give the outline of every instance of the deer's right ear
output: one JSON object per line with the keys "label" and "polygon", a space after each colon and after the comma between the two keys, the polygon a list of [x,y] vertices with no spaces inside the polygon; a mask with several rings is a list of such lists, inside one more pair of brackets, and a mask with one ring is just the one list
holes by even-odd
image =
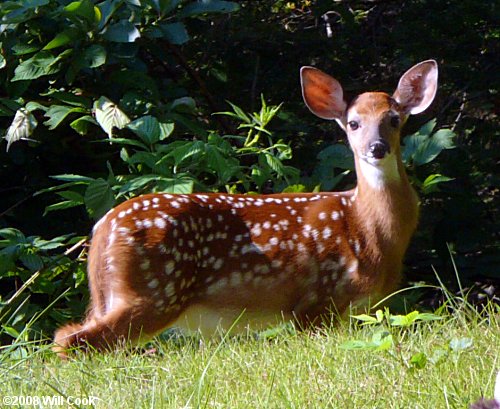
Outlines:
{"label": "deer's right ear", "polygon": [[343,91],[339,82],[330,76],[320,70],[313,67],[306,66],[301,68],[300,73],[303,99],[310,111],[321,118],[330,120],[335,119],[345,129],[345,111],[347,106],[343,98]]}

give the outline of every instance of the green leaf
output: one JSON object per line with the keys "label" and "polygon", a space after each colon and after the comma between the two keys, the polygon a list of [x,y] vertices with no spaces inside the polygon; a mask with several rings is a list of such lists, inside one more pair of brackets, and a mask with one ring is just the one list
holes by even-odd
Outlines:
{"label": "green leaf", "polygon": [[140,164],[144,164],[150,168],[151,169],[155,168],[155,166],[158,160],[158,158],[156,154],[149,152],[136,152],[131,156],[127,158],[126,162],[131,165]]}
{"label": "green leaf", "polygon": [[49,240],[45,240],[38,237],[34,240],[33,244],[37,249],[46,251],[47,250],[51,250],[65,246],[65,241],[71,236],[69,235],[63,235],[65,236],[60,236],[56,237],[53,239]]}
{"label": "green leaf", "polygon": [[100,100],[95,101],[94,106],[95,116],[97,121],[101,127],[107,134],[109,138],[112,138],[112,131],[113,127],[118,127],[116,128],[121,129],[127,125],[130,121],[126,114],[121,111],[118,106],[108,99],[103,96],[98,99]]}
{"label": "green leaf", "polygon": [[378,323],[378,322],[377,318],[371,316],[366,314],[362,314],[360,315],[351,315],[351,317],[364,323],[369,324],[374,324]]}
{"label": "green leaf", "polygon": [[180,112],[188,113],[192,113],[196,108],[196,103],[194,99],[190,97],[182,97],[174,100],[171,104],[171,109]]}
{"label": "green leaf", "polygon": [[[18,101],[7,98],[0,98],[0,116],[3,116],[12,117],[18,109],[20,109],[22,106]],[[33,111],[28,105],[30,104],[28,103],[25,108],[29,111]]]}
{"label": "green leaf", "polygon": [[410,135],[405,137],[403,141],[404,146],[402,154],[402,158],[405,163],[409,163],[409,162],[413,157],[419,148],[424,142],[428,140],[428,136],[417,133]]}
{"label": "green leaf", "polygon": [[307,188],[305,185],[299,184],[293,184],[295,185],[290,185],[283,189],[282,192],[283,193],[302,193],[307,192]]}
{"label": "green leaf", "polygon": [[178,166],[179,164],[187,159],[204,152],[204,143],[201,141],[195,141],[193,142],[187,142],[182,146],[173,150],[168,156],[174,158],[175,165]]}
{"label": "green leaf", "polygon": [[436,121],[437,122],[436,118],[434,118],[432,119],[426,123],[419,129],[418,134],[426,136],[430,136],[436,125]]}
{"label": "green leaf", "polygon": [[[63,91],[59,91],[50,89],[48,92],[42,93],[39,95],[45,96],[56,99],[68,105],[84,108],[90,109],[92,105],[91,100],[84,96],[77,93]],[[43,109],[45,112],[48,108],[41,105],[33,101],[31,101],[26,107],[31,111],[35,110],[32,108],[28,108],[28,105],[32,103],[37,105],[40,107],[37,109]]]}
{"label": "green leaf", "polygon": [[13,338],[15,339],[19,339],[21,335],[20,334],[16,329],[11,326],[2,325],[2,328],[1,326],[2,331],[9,335]]}
{"label": "green leaf", "polygon": [[442,147],[444,149],[451,149],[455,147],[454,140],[454,139],[456,135],[451,129],[448,129],[444,128],[439,130],[433,134],[432,139],[434,139],[438,145]]}
{"label": "green leaf", "polygon": [[81,203],[77,201],[74,201],[70,200],[68,201],[64,201],[54,204],[45,207],[44,214],[43,213],[44,216],[48,213],[52,211],[61,210],[63,210],[81,205]]}
{"label": "green leaf", "polygon": [[394,344],[392,335],[388,332],[384,330],[380,330],[380,331],[375,332],[372,337],[372,343],[375,348],[380,351],[384,351],[390,349],[393,345]]}
{"label": "green leaf", "polygon": [[317,156],[320,161],[325,162],[329,165],[330,169],[336,168],[352,170],[354,169],[354,160],[352,152],[349,148],[342,144],[334,144],[322,150]]}
{"label": "green leaf", "polygon": [[14,76],[11,81],[30,80],[39,78],[43,76],[54,74],[60,71],[60,67],[57,63],[71,53],[72,53],[72,50],[66,50],[56,57],[47,51],[41,51],[30,58],[20,63],[16,68],[14,72]]}
{"label": "green leaf", "polygon": [[428,194],[439,190],[437,186],[438,184],[449,181],[454,180],[455,179],[451,178],[438,174],[430,174],[424,181],[422,185],[422,189],[424,194]]}
{"label": "green leaf", "polygon": [[155,191],[159,191],[164,192],[175,194],[188,194],[193,192],[194,183],[192,179],[180,177],[173,179],[163,178],[159,180]]}
{"label": "green leaf", "polygon": [[266,153],[264,154],[267,165],[275,172],[276,172],[278,176],[283,176],[284,172],[284,167],[282,162],[277,158],[270,154]]}
{"label": "green leaf", "polygon": [[130,192],[134,192],[145,187],[150,183],[154,182],[155,183],[158,181],[159,177],[158,175],[145,175],[141,176],[135,177],[133,179],[128,181],[127,183],[123,184],[118,193],[117,197],[120,197]]}
{"label": "green leaf", "polygon": [[4,229],[0,229],[0,236],[9,241],[9,243],[13,244],[24,243],[26,242],[26,238],[24,234],[20,231],[18,229],[12,228],[2,228]]}
{"label": "green leaf", "polygon": [[91,216],[95,219],[102,217],[108,210],[112,208],[115,203],[115,198],[111,188],[108,182],[102,178],[98,178],[91,182],[85,191],[84,202]]}
{"label": "green leaf", "polygon": [[83,55],[83,59],[85,67],[92,68],[96,68],[106,64],[107,54],[106,50],[103,46],[96,44],[91,45],[91,46],[84,50]]}
{"label": "green leaf", "polygon": [[391,325],[394,326],[398,326],[405,327],[409,326],[415,322],[418,318],[419,312],[417,311],[413,311],[406,315],[391,315],[389,320]]}
{"label": "green leaf", "polygon": [[93,117],[89,115],[85,115],[71,122],[70,125],[75,131],[81,135],[83,135],[87,134],[89,125],[92,124],[99,125]]}
{"label": "green leaf", "polygon": [[74,191],[70,191],[69,190],[65,191],[60,191],[56,194],[65,199],[77,202],[79,202],[84,205],[84,200],[83,196],[79,193]]}
{"label": "green leaf", "polygon": [[63,122],[66,117],[72,113],[85,113],[86,111],[85,109],[78,107],[74,107],[58,105],[51,105],[44,115],[49,118],[49,119],[43,123],[51,130],[55,129]]}
{"label": "green leaf", "polygon": [[444,129],[437,132],[432,137],[428,139],[419,146],[413,157],[413,162],[415,166],[419,166],[430,162],[436,158],[440,154],[442,150],[446,149],[450,149],[454,147],[453,141],[454,133],[450,130],[446,130]]}
{"label": "green leaf", "polygon": [[435,132],[433,136],[429,137],[430,133],[434,129],[436,120],[434,119],[425,124],[418,132],[405,138],[403,142],[405,146],[402,153],[403,161],[406,163],[413,161],[414,166],[420,166],[430,162],[436,158],[441,152],[442,150],[454,148],[454,144],[453,139],[455,135],[453,131],[449,129],[442,129]]}
{"label": "green leaf", "polygon": [[216,0],[202,0],[191,3],[186,6],[177,14],[179,18],[191,17],[196,16],[213,13],[230,13],[239,10],[239,6],[236,2]]}
{"label": "green leaf", "polygon": [[69,16],[74,17],[81,17],[89,23],[99,22],[100,15],[96,15],[96,8],[98,12],[98,9],[93,4],[91,0],[82,0],[78,1],[71,2],[71,3],[64,7],[64,9]]}
{"label": "green leaf", "polygon": [[156,118],[148,115],[137,119],[127,125],[127,128],[129,128],[147,144],[151,145],[159,141],[161,134],[160,124]]}
{"label": "green leaf", "polygon": [[122,7],[122,2],[114,0],[104,0],[97,5],[99,12],[101,16],[98,27],[100,31],[106,26],[116,11]]}
{"label": "green leaf", "polygon": [[126,20],[120,20],[118,23],[110,25],[106,30],[103,35],[104,38],[109,41],[121,43],[130,43],[134,42],[138,38],[140,38],[140,33],[138,29],[130,22]]}
{"label": "green leaf", "polygon": [[5,138],[7,142],[6,150],[8,151],[12,143],[13,143],[19,140],[28,139],[33,133],[38,123],[36,119],[32,113],[25,108],[21,108],[17,110],[17,111],[12,122],[7,131]]}
{"label": "green leaf", "polygon": [[343,343],[340,346],[341,349],[350,350],[368,350],[373,349],[374,345],[366,341],[358,340],[351,340]]}
{"label": "green leaf", "polygon": [[74,28],[69,28],[57,34],[42,50],[49,50],[70,44],[74,42],[78,38],[81,36],[81,32]]}
{"label": "green leaf", "polygon": [[173,123],[160,123],[160,140],[163,140],[169,137],[172,133],[174,129],[175,124]]}
{"label": "green leaf", "polygon": [[68,182],[85,182],[89,183],[95,180],[94,178],[79,175],[71,174],[63,174],[59,175],[51,176],[51,178],[56,180]]}
{"label": "green leaf", "polygon": [[36,254],[30,253],[26,253],[28,254],[21,254],[20,259],[20,260],[26,268],[33,272],[39,270],[44,267],[43,266],[43,262],[40,256]]}
{"label": "green leaf", "polygon": [[423,369],[426,365],[427,361],[427,357],[425,353],[421,352],[414,354],[410,359],[410,364],[414,367],[418,369]]}
{"label": "green leaf", "polygon": [[431,321],[441,320],[443,319],[442,317],[435,314],[429,313],[419,313],[417,319],[424,322]]}
{"label": "green leaf", "polygon": [[228,103],[232,108],[234,112],[228,112],[230,111],[222,112],[217,112],[214,114],[220,115],[224,115],[236,118],[243,122],[247,124],[251,124],[252,122],[251,118],[239,107],[229,101],[227,101]]}
{"label": "green leaf", "polygon": [[181,45],[189,41],[189,35],[184,24],[180,22],[174,23],[164,23],[159,26],[164,38],[172,44],[177,45]]}
{"label": "green leaf", "polygon": [[209,169],[215,171],[218,177],[221,184],[227,184],[231,178],[239,172],[241,168],[237,159],[231,158],[226,158],[221,152],[220,148],[210,145],[206,145],[206,155],[207,165]]}
{"label": "green leaf", "polygon": [[12,51],[14,55],[19,56],[27,54],[31,54],[40,50],[40,46],[30,43],[25,43],[21,42],[12,46]]}

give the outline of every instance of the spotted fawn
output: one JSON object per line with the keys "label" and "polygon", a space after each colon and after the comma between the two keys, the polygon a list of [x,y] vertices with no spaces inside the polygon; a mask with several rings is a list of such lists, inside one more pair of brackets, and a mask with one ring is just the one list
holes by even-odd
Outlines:
{"label": "spotted fawn", "polygon": [[416,64],[402,76],[393,96],[380,92],[364,92],[348,104],[344,101],[342,87],[337,80],[313,67],[303,67],[300,71],[303,99],[313,114],[328,120],[335,120],[346,133],[354,156],[358,184],[353,190],[342,192],[254,195],[209,193],[189,194],[148,194],[128,200],[110,211],[95,224],[88,260],[91,303],[84,323],[63,325],[55,334],[55,351],[63,358],[69,348],[90,346],[98,350],[114,348],[126,341],[141,342],[169,327],[179,327],[209,335],[220,329],[228,329],[238,317],[234,330],[258,329],[290,319],[302,325],[317,324],[333,310],[343,315],[351,306],[373,302],[395,290],[400,279],[403,257],[418,220],[418,198],[408,180],[401,157],[400,132],[409,115],[421,113],[432,103],[437,89],[438,65],[433,59]]}

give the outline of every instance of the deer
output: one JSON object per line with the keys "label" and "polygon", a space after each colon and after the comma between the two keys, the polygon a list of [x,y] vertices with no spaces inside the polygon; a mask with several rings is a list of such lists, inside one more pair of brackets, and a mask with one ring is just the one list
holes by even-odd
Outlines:
{"label": "deer", "polygon": [[438,68],[436,61],[428,60],[417,64],[403,74],[393,95],[382,92],[365,92],[346,103],[341,85],[336,79],[314,67],[304,66],[300,71],[302,94],[305,103],[311,112],[322,119],[335,120],[346,134],[354,159],[357,182],[353,189],[341,192],[256,194],[198,193],[184,194],[156,193],[131,198],[112,209],[95,224],[88,256],[88,273],[90,292],[90,305],[83,323],[70,323],[56,330],[53,350],[64,359],[72,349],[105,351],[122,346],[124,342],[138,344],[171,327],[200,332],[204,337],[229,328],[235,332],[264,328],[289,320],[301,326],[319,326],[334,311],[342,317],[353,306],[364,306],[381,299],[396,290],[402,277],[403,258],[418,222],[419,199],[407,176],[401,156],[400,137],[402,127],[409,116],[421,113],[433,102],[437,90]]}

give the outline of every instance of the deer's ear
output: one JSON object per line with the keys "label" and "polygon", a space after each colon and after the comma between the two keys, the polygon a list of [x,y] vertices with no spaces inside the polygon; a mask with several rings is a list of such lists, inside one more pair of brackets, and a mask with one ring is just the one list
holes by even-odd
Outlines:
{"label": "deer's ear", "polygon": [[416,65],[411,68],[400,78],[398,86],[393,96],[403,109],[406,114],[417,114],[422,112],[427,109],[434,99],[437,90],[438,78],[438,66],[436,60],[427,60]]}
{"label": "deer's ear", "polygon": [[301,67],[300,73],[303,99],[310,111],[321,118],[330,120],[335,119],[340,123],[345,114],[346,104],[343,98],[343,91],[339,82],[335,79],[315,67]]}

